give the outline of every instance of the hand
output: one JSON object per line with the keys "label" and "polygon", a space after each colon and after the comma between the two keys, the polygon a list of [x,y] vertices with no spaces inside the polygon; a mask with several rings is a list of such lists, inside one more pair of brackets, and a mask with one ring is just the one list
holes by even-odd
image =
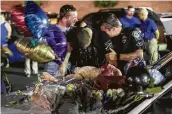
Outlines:
{"label": "hand", "polygon": [[110,48],[111,52],[107,54],[106,53],[106,58],[109,63],[114,65],[117,66],[117,62],[118,58],[117,60],[117,54],[114,50]]}
{"label": "hand", "polygon": [[3,46],[5,47],[2,47],[2,49],[4,52],[5,53],[9,55],[9,56],[13,56],[13,54],[11,50],[7,47]]}
{"label": "hand", "polygon": [[143,57],[143,50],[137,49],[139,50],[134,51],[136,52],[136,57],[139,57],[141,60]]}
{"label": "hand", "polygon": [[59,72],[60,72],[62,76],[65,76],[66,69],[66,65],[63,64],[65,63],[62,63],[59,68]]}
{"label": "hand", "polygon": [[58,78],[57,80],[54,76],[51,75],[47,72],[43,72],[41,76],[39,77],[43,80],[44,80],[52,82],[58,82]]}

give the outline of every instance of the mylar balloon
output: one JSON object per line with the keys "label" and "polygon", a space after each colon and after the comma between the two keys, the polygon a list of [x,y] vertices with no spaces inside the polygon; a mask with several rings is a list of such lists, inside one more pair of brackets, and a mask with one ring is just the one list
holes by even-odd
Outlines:
{"label": "mylar balloon", "polygon": [[30,43],[31,37],[30,39],[26,38],[22,39],[17,39],[19,40],[15,41],[15,45],[16,45],[18,50],[26,56],[31,59],[38,62],[47,62],[51,61],[55,59],[55,55],[52,49],[51,48],[51,47],[44,43],[39,43],[35,46],[37,47],[32,47],[31,41]]}
{"label": "mylar balloon", "polygon": [[8,48],[12,51],[13,55],[14,56],[8,56],[8,59],[10,63],[18,62],[22,60],[24,60],[25,57],[24,56],[21,52],[17,50],[16,45],[15,47],[14,42],[10,42],[12,43],[9,43]]}
{"label": "mylar balloon", "polygon": [[11,13],[11,19],[12,23],[14,23],[17,29],[21,31],[22,32],[24,32],[24,35],[27,37],[31,36],[31,35],[25,23],[24,18],[24,7],[20,5],[18,6],[17,6],[10,11]]}
{"label": "mylar balloon", "polygon": [[31,1],[27,1],[26,3],[25,12],[25,22],[29,30],[33,36],[39,39],[40,37],[41,39],[41,37],[44,32],[44,31],[48,26],[48,18],[47,16],[42,10],[35,2]]}
{"label": "mylar balloon", "polygon": [[147,69],[143,67],[137,66],[133,66],[135,67],[130,68],[128,71],[126,76],[129,82],[130,83],[136,87],[137,86],[141,86],[145,88],[146,87],[147,87],[150,82],[150,79],[151,77]]}
{"label": "mylar balloon", "polygon": [[45,30],[44,37],[45,37],[47,42],[49,45],[53,50],[56,56],[56,63],[61,64],[63,61],[65,57],[67,49],[67,43],[66,38],[63,32],[55,25],[50,25],[46,31]]}

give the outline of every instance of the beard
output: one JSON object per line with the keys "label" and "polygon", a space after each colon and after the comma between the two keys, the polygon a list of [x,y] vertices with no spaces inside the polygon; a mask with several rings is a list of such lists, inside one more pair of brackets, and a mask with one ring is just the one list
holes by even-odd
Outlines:
{"label": "beard", "polygon": [[68,23],[67,21],[67,27],[70,27],[75,25],[75,22],[73,22],[69,21]]}

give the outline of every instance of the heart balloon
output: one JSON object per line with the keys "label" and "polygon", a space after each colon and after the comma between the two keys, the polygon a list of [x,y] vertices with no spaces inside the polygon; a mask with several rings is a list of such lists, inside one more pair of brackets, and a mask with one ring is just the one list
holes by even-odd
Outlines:
{"label": "heart balloon", "polygon": [[38,39],[41,38],[41,37],[44,32],[44,31],[48,26],[48,18],[47,16],[42,10],[35,2],[31,1],[27,1],[26,4],[25,11],[24,15],[25,13],[25,21],[26,25],[33,36]]}
{"label": "heart balloon", "polygon": [[54,61],[58,64],[61,64],[63,62],[66,55],[67,49],[67,43],[66,38],[63,32],[55,25],[50,25],[47,29],[44,34],[44,38],[45,37],[47,42],[49,45],[53,50],[56,56],[56,60]]}
{"label": "heart balloon", "polygon": [[12,51],[13,55],[14,56],[8,56],[8,59],[10,63],[20,62],[19,61],[24,60],[24,58],[25,58],[23,54],[19,51],[18,50],[14,44],[14,42],[12,42],[8,44],[8,48]]}
{"label": "heart balloon", "polygon": [[30,43],[31,37],[30,39],[26,38],[22,39],[19,39],[15,41],[15,45],[16,45],[18,50],[26,56],[31,59],[38,62],[47,62],[51,61],[55,59],[55,55],[53,49],[52,51],[51,47],[44,43],[38,43],[34,48],[31,43],[31,41]]}
{"label": "heart balloon", "polygon": [[24,7],[22,5],[18,5],[20,6],[17,6],[10,11],[11,13],[11,19],[12,23],[14,23],[17,29],[20,31],[24,32],[24,35],[27,37],[31,36],[31,35],[25,23],[24,18]]}

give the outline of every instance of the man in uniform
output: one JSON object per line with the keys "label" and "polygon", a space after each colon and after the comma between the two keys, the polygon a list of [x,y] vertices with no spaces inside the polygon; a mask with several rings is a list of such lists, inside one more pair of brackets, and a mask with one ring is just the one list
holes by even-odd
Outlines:
{"label": "man in uniform", "polygon": [[[141,31],[138,29],[128,29],[125,34],[126,35],[118,34],[122,31],[120,30],[119,32],[117,28],[115,28],[118,22],[117,20],[115,24],[115,22],[111,21],[115,18],[118,20],[115,16],[111,16],[114,14],[110,14],[103,20],[103,24],[101,26],[101,31],[103,31],[103,34],[100,36],[104,39],[106,39],[106,40],[105,40],[99,39],[99,42],[105,41],[104,45],[108,47],[104,48],[110,53],[106,53],[106,58],[109,63],[114,65],[118,67],[124,74],[124,67],[126,64],[128,62],[138,57],[138,58],[143,59],[143,55],[144,43],[141,36]],[[104,34],[109,34],[107,35],[102,35]],[[107,40],[108,38],[110,39],[108,40]],[[107,28],[110,27],[112,28]],[[101,44],[100,42],[99,44]],[[102,45],[101,47],[103,47]],[[102,50],[101,52],[103,52]]]}
{"label": "man in uniform", "polygon": [[137,58],[141,61],[144,61],[143,56],[143,52],[145,48],[145,46],[144,42],[142,38],[142,34],[140,29],[138,28],[134,28],[136,29],[129,29],[125,31],[125,34],[121,34],[115,38],[112,39],[113,44],[115,52],[117,53],[118,67],[122,72],[123,73],[125,72],[126,74],[125,68],[127,64],[128,63],[136,58]]}

